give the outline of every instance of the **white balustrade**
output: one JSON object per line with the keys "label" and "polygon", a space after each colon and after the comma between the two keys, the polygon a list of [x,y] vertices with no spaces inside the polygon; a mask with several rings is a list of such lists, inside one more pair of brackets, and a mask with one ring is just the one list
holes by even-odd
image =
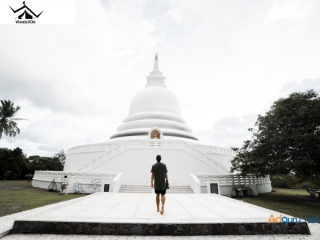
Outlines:
{"label": "white balustrade", "polygon": [[[85,191],[90,193],[89,187],[93,180],[100,180],[100,188],[103,192],[103,184],[108,184],[111,186],[115,184],[114,192],[119,190],[120,186],[121,188],[122,173],[110,173],[88,172],[74,172],[52,171],[35,171],[34,178],[33,176],[32,186],[41,188],[48,189],[48,188],[54,179],[58,186],[67,175],[67,179],[70,184],[69,186],[68,193],[74,192],[73,187],[74,183],[79,183],[85,187],[86,185],[86,189]],[[93,191],[92,189],[91,187],[91,191]]]}
{"label": "white balustrade", "polygon": [[193,174],[190,174],[190,185],[193,190],[195,194],[200,194],[201,192],[201,187],[199,179]]}
{"label": "white balustrade", "polygon": [[120,189],[122,184],[122,177],[123,173],[119,173],[113,180],[113,192],[119,192]]}
{"label": "white balustrade", "polygon": [[271,183],[269,176],[264,177],[260,177],[253,175],[242,176],[238,174],[190,174],[190,185],[194,192],[200,191],[206,189],[205,193],[209,192],[211,191],[207,189],[210,188],[210,183],[218,183],[219,189],[219,194],[226,195],[230,195],[234,185],[238,187],[242,185],[243,186],[248,186],[249,188],[256,189],[256,194],[269,192],[272,190]]}
{"label": "white balustrade", "polygon": [[73,147],[69,149],[68,148],[67,155],[69,155],[78,153],[89,152],[104,152],[109,150],[117,146],[123,142],[117,142],[115,143],[108,143],[94,144],[84,145]]}
{"label": "white balustrade", "polygon": [[255,175],[250,175],[244,176],[237,174],[194,174],[199,180],[201,184],[205,184],[208,182],[219,182],[220,185],[237,185],[256,184],[267,183],[271,183],[270,180],[269,176],[263,177],[259,177]]}
{"label": "white balustrade", "polygon": [[215,147],[217,146],[203,145],[193,144],[193,146],[197,148],[201,151],[205,153],[212,154],[219,154],[232,156],[236,156],[236,153],[231,149],[227,148]]}
{"label": "white balustrade", "polygon": [[68,181],[83,182],[89,182],[93,179],[108,180],[112,180],[119,174],[117,173],[102,173],[82,172],[74,172],[54,171],[35,171],[35,173],[33,179],[34,180],[47,181],[51,181],[55,178],[57,183],[59,181],[66,176],[67,176]]}

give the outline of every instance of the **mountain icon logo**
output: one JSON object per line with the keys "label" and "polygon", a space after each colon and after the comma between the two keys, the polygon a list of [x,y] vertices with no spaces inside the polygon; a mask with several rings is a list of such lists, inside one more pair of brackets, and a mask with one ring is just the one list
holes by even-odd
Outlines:
{"label": "mountain icon logo", "polygon": [[[13,13],[17,13],[19,12],[20,16],[19,14],[17,18],[16,16],[16,23],[35,23],[35,20],[31,20],[34,19],[39,18],[43,11],[38,14],[35,14],[25,3],[25,1],[23,1],[23,6],[16,10],[14,10],[9,4],[9,6],[13,12]],[[20,15],[20,11],[24,11],[21,13]],[[23,21],[23,20],[27,20],[28,21]]]}

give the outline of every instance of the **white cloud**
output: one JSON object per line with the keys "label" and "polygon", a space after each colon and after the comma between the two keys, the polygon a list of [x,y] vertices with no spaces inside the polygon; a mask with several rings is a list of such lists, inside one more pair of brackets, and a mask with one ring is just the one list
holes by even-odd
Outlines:
{"label": "white cloud", "polygon": [[320,95],[320,78],[315,78],[317,79],[306,79],[300,82],[291,82],[287,84],[281,89],[280,94],[281,97],[286,97],[290,94],[294,92],[304,92],[308,90],[312,89],[319,93]]}
{"label": "white cloud", "polygon": [[270,11],[268,14],[268,20],[271,21],[277,21],[281,20],[292,21],[308,21],[314,17],[315,15],[319,13],[319,8],[320,4],[319,1],[315,0],[307,0],[309,1],[301,0],[274,0]]}
{"label": "white cloud", "polygon": [[[194,131],[208,143],[223,146],[237,145],[247,138],[247,129],[250,122],[245,116],[257,115],[267,110],[283,91],[283,86],[297,83],[306,78],[315,79],[320,77],[318,60],[320,53],[320,16],[317,11],[310,8],[314,1],[293,2],[294,7],[286,7],[287,2],[283,3],[264,1],[167,1],[119,1],[77,0],[76,25],[38,25],[32,26],[0,25],[0,99],[10,99],[23,108],[17,116],[27,118],[31,121],[20,122],[21,134],[15,137],[1,139],[0,146],[12,147],[20,146],[29,154],[38,154],[49,155],[61,149],[66,149],[75,145],[94,143],[107,140],[116,130],[128,113],[129,105],[132,98],[145,84],[145,77],[152,69],[154,52],[159,52],[161,70],[167,77],[167,87],[176,94],[180,102],[183,116]],[[302,12],[303,17],[298,16]]]}
{"label": "white cloud", "polygon": [[201,141],[207,144],[212,144],[216,146],[224,147],[228,148],[233,147],[240,147],[245,140],[249,140],[252,135],[252,133],[248,131],[249,128],[253,128],[255,123],[257,119],[257,115],[249,115],[241,117],[229,117],[216,121],[212,128],[205,131],[195,133],[198,135]]}

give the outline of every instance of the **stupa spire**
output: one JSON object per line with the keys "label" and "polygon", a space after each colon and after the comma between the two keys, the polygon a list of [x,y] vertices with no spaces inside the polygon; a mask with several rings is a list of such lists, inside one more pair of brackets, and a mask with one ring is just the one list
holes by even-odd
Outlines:
{"label": "stupa spire", "polygon": [[159,71],[158,55],[158,54],[157,52],[155,55],[155,58],[153,71]]}
{"label": "stupa spire", "polygon": [[165,78],[162,73],[159,69],[158,53],[155,54],[154,65],[153,69],[150,73],[148,77],[147,75],[147,87],[149,86],[153,86],[157,85],[158,86],[165,87]]}
{"label": "stupa spire", "polygon": [[162,72],[159,70],[159,64],[158,57],[158,53],[155,54],[154,67],[152,71],[151,71],[149,75],[152,76],[163,76]]}

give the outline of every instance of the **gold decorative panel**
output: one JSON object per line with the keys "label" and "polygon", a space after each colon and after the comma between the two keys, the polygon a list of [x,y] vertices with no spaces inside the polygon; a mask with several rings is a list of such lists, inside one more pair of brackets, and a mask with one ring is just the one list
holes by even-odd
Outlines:
{"label": "gold decorative panel", "polygon": [[160,132],[156,130],[153,130],[151,133],[151,139],[160,139]]}

